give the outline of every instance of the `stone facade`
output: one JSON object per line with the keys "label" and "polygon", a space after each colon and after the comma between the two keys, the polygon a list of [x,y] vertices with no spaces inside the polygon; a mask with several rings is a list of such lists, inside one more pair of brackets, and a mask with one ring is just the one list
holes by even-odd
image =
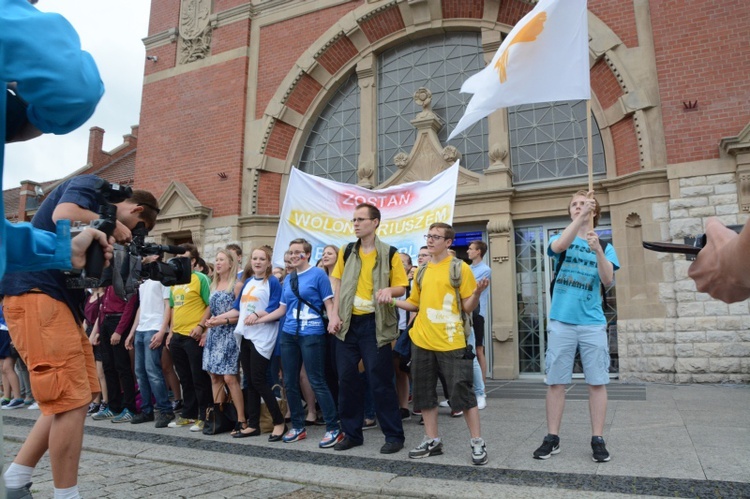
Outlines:
{"label": "stone facade", "polygon": [[[695,282],[687,276],[690,263],[684,256],[664,254],[657,256],[663,267],[664,279],[659,284],[658,300],[665,307],[666,317],[662,319],[631,319],[618,321],[618,346],[620,354],[620,378],[626,380],[677,382],[750,382],[750,302],[725,304],[696,291]],[[739,213],[737,177],[732,173],[716,173],[677,178],[673,180],[677,193],[671,200],[652,204],[652,214],[654,221],[659,223],[665,240],[683,242],[685,238],[702,233],[706,217],[716,216],[727,225],[744,224],[748,218],[748,213]]]}

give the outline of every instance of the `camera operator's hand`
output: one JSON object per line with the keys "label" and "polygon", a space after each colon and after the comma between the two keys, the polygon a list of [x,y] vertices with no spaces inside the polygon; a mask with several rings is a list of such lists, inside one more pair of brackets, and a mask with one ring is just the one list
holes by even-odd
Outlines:
{"label": "camera operator's hand", "polygon": [[113,240],[108,241],[106,235],[102,232],[96,229],[90,228],[86,228],[78,235],[71,239],[71,263],[74,268],[84,268],[86,263],[86,255],[88,247],[93,243],[101,245],[104,253],[105,263],[106,267],[113,256]]}
{"label": "camera operator's hand", "polygon": [[132,234],[129,228],[117,219],[115,229],[113,235],[116,241],[121,244],[128,243],[132,240]]}

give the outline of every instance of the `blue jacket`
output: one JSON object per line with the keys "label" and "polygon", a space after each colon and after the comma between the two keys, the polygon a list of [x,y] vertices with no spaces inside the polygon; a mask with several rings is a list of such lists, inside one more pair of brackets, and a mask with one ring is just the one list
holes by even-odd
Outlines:
{"label": "blue jacket", "polygon": [[[44,133],[65,134],[81,126],[93,113],[105,89],[92,56],[81,50],[79,37],[68,21],[58,14],[40,12],[25,0],[0,0],[0,83],[16,82],[18,94],[28,103],[27,116],[29,122]],[[5,219],[4,206],[0,203],[0,214],[3,222],[0,226],[0,278],[6,272],[70,268],[70,242],[69,223],[58,223],[57,233],[40,230],[27,223],[11,224]],[[6,90],[0,86],[0,137],[4,141],[0,148],[0,177],[3,171],[6,116]]]}

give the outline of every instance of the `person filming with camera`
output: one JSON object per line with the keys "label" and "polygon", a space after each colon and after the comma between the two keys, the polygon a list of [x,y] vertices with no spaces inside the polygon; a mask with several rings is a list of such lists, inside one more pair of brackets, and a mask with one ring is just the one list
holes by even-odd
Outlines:
{"label": "person filming with camera", "polygon": [[[57,269],[40,271],[6,274],[0,284],[0,290],[5,296],[5,315],[16,347],[29,368],[30,376],[42,414],[5,475],[8,490],[24,488],[35,466],[49,448],[56,488],[65,489],[77,487],[77,474],[87,407],[99,385],[91,346],[81,326],[84,297],[83,289],[68,289],[66,275]],[[82,175],[64,181],[44,199],[30,224],[38,229],[54,232],[58,221],[66,220],[88,224],[100,218],[99,211],[106,198],[101,192],[114,188],[94,175]],[[158,212],[157,201],[151,193],[135,189],[131,197],[114,203],[109,207],[115,214],[113,238],[122,244],[131,240],[131,231],[141,222],[150,230],[154,225]]]}

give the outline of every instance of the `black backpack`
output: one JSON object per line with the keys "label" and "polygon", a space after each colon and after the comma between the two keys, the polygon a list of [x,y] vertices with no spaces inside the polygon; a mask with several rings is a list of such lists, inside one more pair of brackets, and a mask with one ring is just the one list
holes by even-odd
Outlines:
{"label": "black backpack", "polygon": [[[556,265],[554,273],[550,281],[549,294],[550,300],[550,304],[552,299],[555,282],[561,268],[564,262],[566,257],[567,249],[559,254],[559,258]],[[606,288],[600,280],[600,292],[602,300],[602,311],[604,312],[606,309]],[[606,249],[610,242],[606,241],[599,240],[602,249],[606,254]]]}

